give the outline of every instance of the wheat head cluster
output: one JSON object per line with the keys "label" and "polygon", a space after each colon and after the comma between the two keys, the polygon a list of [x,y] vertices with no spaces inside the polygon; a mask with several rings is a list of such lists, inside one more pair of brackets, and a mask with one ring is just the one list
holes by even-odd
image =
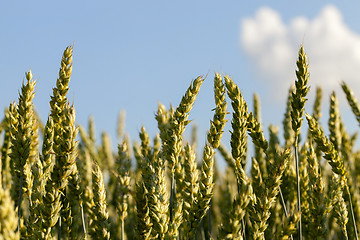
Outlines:
{"label": "wheat head cluster", "polygon": [[[73,47],[69,46],[64,51],[57,80],[50,99],[50,114],[44,124],[33,106],[36,84],[31,71],[25,73],[18,100],[9,104],[0,125],[1,140],[0,171],[0,240],[27,239],[170,239],[178,240],[200,239],[357,239],[360,226],[360,151],[355,148],[357,133],[348,133],[339,110],[338,99],[334,91],[329,97],[329,117],[326,134],[319,122],[322,114],[322,89],[317,87],[312,113],[305,113],[305,106],[311,82],[307,57],[301,45],[296,62],[296,81],[289,90],[282,124],[283,136],[279,136],[279,126],[270,125],[266,137],[261,121],[260,99],[254,94],[252,111],[248,106],[239,87],[230,76],[214,73],[214,93],[213,118],[209,123],[204,147],[198,146],[196,125],[192,126],[190,140],[184,137],[185,128],[190,123],[189,115],[205,77],[199,76],[192,81],[177,107],[159,105],[155,116],[158,126],[158,134],[151,139],[143,126],[139,133],[139,141],[131,142],[124,129],[124,114],[119,115],[117,136],[118,147],[114,150],[108,133],[101,133],[101,141],[96,139],[94,119],[90,117],[87,129],[76,124],[75,107],[69,103],[67,96],[72,71]],[[342,81],[341,86],[356,120],[360,123],[360,106],[353,93],[346,83]],[[221,142],[225,124],[230,124],[230,143]],[[219,170],[216,163],[220,157],[226,161],[225,170]]]}

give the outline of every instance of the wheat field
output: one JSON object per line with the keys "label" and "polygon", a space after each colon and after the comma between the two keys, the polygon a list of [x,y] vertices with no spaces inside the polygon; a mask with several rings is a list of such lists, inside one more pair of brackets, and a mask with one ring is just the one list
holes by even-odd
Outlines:
{"label": "wheat field", "polygon": [[[213,118],[209,123],[206,143],[199,153],[196,128],[193,126],[191,139],[183,139],[183,134],[190,121],[189,115],[205,77],[199,76],[193,80],[176,108],[159,105],[155,116],[158,126],[158,134],[150,138],[145,128],[141,127],[139,142],[131,142],[124,129],[124,117],[119,118],[117,136],[120,140],[117,149],[113,149],[109,133],[102,133],[101,140],[97,142],[94,121],[91,117],[87,127],[77,125],[75,107],[69,103],[67,96],[72,70],[73,46],[65,48],[61,61],[59,74],[50,99],[50,114],[44,124],[33,106],[36,84],[31,71],[27,72],[19,93],[19,100],[10,103],[0,124],[1,140],[0,177],[0,240],[27,239],[170,239],[178,240],[197,239],[357,239],[360,225],[360,150],[355,148],[357,133],[349,133],[340,114],[337,97],[334,91],[329,97],[330,104],[328,126],[329,133],[325,133],[319,122],[322,112],[322,90],[318,86],[312,113],[305,113],[305,106],[311,83],[307,56],[301,45],[296,62],[296,81],[289,91],[282,126],[284,134],[279,136],[279,126],[269,125],[267,138],[264,133],[261,117],[259,96],[254,94],[252,112],[248,107],[242,93],[230,76],[214,73],[214,104],[209,109],[215,108]],[[360,123],[360,106],[354,94],[346,83],[342,81],[341,86],[356,120]],[[221,142],[225,124],[230,124],[231,132],[230,143]],[[215,152],[226,161],[226,168],[223,172],[217,168]]]}

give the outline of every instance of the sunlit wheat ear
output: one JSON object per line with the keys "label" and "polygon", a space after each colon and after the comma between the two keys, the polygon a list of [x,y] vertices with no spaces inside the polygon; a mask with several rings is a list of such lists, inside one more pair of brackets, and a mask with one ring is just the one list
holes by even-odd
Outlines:
{"label": "sunlit wheat ear", "polygon": [[88,133],[89,139],[93,145],[94,144],[96,143],[96,130],[94,118],[92,115],[90,115],[88,121]]}
{"label": "sunlit wheat ear", "polygon": [[45,179],[44,183],[49,179],[51,171],[52,171],[54,164],[54,156],[52,147],[53,145],[54,130],[53,129],[53,122],[50,116],[49,116],[44,129],[44,133],[42,149],[42,157],[41,157],[43,168],[44,175]]}
{"label": "sunlit wheat ear", "polygon": [[262,186],[262,189],[257,197],[257,201],[250,213],[252,219],[253,227],[252,225],[253,235],[254,239],[264,239],[264,233],[268,225],[267,221],[271,214],[270,210],[272,206],[276,200],[276,198],[279,193],[280,187],[282,180],[283,174],[288,164],[291,151],[288,149],[280,154],[278,153],[274,160],[274,164],[270,166],[269,170],[269,174],[265,182],[265,186]]}
{"label": "sunlit wheat ear", "polygon": [[55,128],[59,128],[57,132],[61,132],[61,136],[54,135],[54,138],[58,138],[56,144],[53,145],[53,149],[55,153],[55,164],[51,173],[51,181],[48,180],[45,187],[46,191],[44,198],[44,202],[45,208],[43,208],[44,223],[46,230],[47,236],[51,236],[51,229],[57,222],[59,218],[62,206],[61,199],[62,194],[68,184],[68,179],[74,170],[77,152],[77,144],[76,137],[78,132],[75,123],[75,110],[73,106],[66,105],[61,117],[63,121],[61,125],[54,125]]}
{"label": "sunlit wheat ear", "polygon": [[[315,120],[319,122],[322,116],[322,111],[321,113],[322,108],[322,104],[323,92],[322,88],[319,86],[317,86],[316,91],[315,99],[313,104],[312,115]],[[315,142],[314,147],[315,153],[317,158],[320,158],[321,156],[321,152],[316,143]],[[311,133],[310,132],[308,128],[307,133],[307,141],[312,141]]]}
{"label": "sunlit wheat ear", "polygon": [[295,90],[295,86],[291,86],[289,89],[285,112],[283,122],[282,120],[285,144],[285,148],[288,148],[294,145],[295,136],[294,132],[292,128],[291,120],[292,104],[291,105],[292,99],[292,95]]}
{"label": "sunlit wheat ear", "polygon": [[[320,150],[324,153],[324,157],[328,162],[332,168],[332,170],[335,174],[339,175],[341,185],[343,191],[347,193],[350,199],[352,199],[347,181],[347,172],[344,166],[343,158],[341,159],[333,144],[328,139],[324,134],[323,130],[319,127],[318,122],[313,119],[310,115],[306,114],[306,117],[308,121],[309,129],[315,142],[316,142]],[[352,221],[356,239],[358,239],[357,231],[356,222],[352,205],[352,201],[349,202],[350,212],[353,220]]]}
{"label": "sunlit wheat ear", "polygon": [[[211,146],[214,150],[220,146],[220,142],[223,134],[223,129],[227,121],[225,118],[227,113],[227,104],[225,100],[226,92],[225,86],[223,82],[220,74],[216,73],[214,80],[214,96],[216,108],[215,109],[215,113],[211,122],[210,130],[207,136],[207,139]],[[205,175],[201,174],[200,182],[200,189],[199,202],[205,201],[210,196],[209,205],[211,205],[211,201],[212,195],[214,191],[214,187],[209,184],[204,184],[205,186],[209,186],[205,194],[201,187],[202,185],[201,183],[207,183],[201,178]],[[206,173],[209,177],[211,173],[206,171],[208,170],[213,171],[214,178],[213,182],[215,183],[216,179],[216,166],[215,162],[212,170],[211,169],[211,162],[205,160],[208,158],[203,158],[202,172]],[[209,208],[208,213],[208,217],[209,221],[207,226],[210,236],[212,233],[211,227],[212,223],[211,212],[212,208]],[[206,207],[204,210],[206,211]],[[205,156],[205,150],[204,153]]]}
{"label": "sunlit wheat ear", "polygon": [[295,138],[297,138],[300,132],[300,128],[303,120],[302,121],[303,114],[304,116],[305,108],[306,96],[310,88],[308,87],[309,77],[309,73],[307,56],[304,51],[303,46],[301,46],[298,55],[298,59],[296,64],[298,69],[296,72],[297,79],[295,82],[295,90],[292,94],[292,99],[291,104],[292,108],[291,115],[292,123],[292,127],[295,133]]}
{"label": "sunlit wheat ear", "polygon": [[240,192],[235,198],[231,204],[231,198],[230,201],[229,211],[226,216],[228,217],[219,228],[219,239],[242,239],[241,231],[245,231],[245,229],[242,229],[242,221],[244,217],[247,212],[248,205],[250,204],[251,198],[250,196],[253,194],[252,189],[250,185],[243,185],[243,189]]}
{"label": "sunlit wheat ear", "polygon": [[[168,230],[169,220],[169,216],[168,212],[169,208],[169,201],[166,187],[165,176],[165,165],[163,160],[159,158],[159,156],[153,151],[157,151],[153,149],[152,154],[148,157],[150,157],[149,161],[152,165],[154,169],[154,173],[152,175],[152,183],[148,186],[150,187],[149,192],[150,214],[153,224],[153,228],[157,234],[160,239],[164,238]],[[181,222],[177,222],[177,220],[182,220],[175,217],[173,223],[177,224],[177,226],[181,224]],[[177,233],[178,228],[175,228]],[[176,216],[176,209],[175,214]]]}
{"label": "sunlit wheat ear", "polygon": [[341,84],[341,86],[346,96],[348,102],[351,108],[354,115],[355,115],[356,119],[360,125],[360,106],[358,101],[353,92],[345,82],[343,81]]}
{"label": "sunlit wheat ear", "polygon": [[216,72],[214,80],[214,95],[216,107],[215,109],[215,113],[212,121],[211,122],[210,132],[208,135],[208,141],[212,146],[214,148],[218,148],[223,134],[223,129],[227,121],[225,118],[227,113],[227,102],[225,101],[226,89],[220,74]]}
{"label": "sunlit wheat ear", "polygon": [[[17,111],[18,105],[14,102],[10,104],[9,109],[9,125],[10,137],[9,142],[10,140],[10,150],[9,154],[10,160],[10,164],[11,174],[12,178],[15,178],[15,180],[13,179],[11,186],[11,195],[13,200],[17,199],[17,198],[19,191],[19,185],[20,187],[19,181],[16,180],[19,175],[19,171],[18,167],[20,163],[19,162],[17,157],[14,162],[11,158],[11,152],[13,137],[11,136],[16,136],[18,123],[18,113]],[[16,202],[15,200],[15,204],[17,204]]]}
{"label": "sunlit wheat ear", "polygon": [[346,170],[344,166],[343,160],[339,157],[339,155],[334,146],[325,135],[324,132],[317,122],[313,117],[308,114],[306,114],[307,122],[308,120],[309,129],[315,142],[316,142],[318,146],[324,154],[324,158],[329,161],[328,162],[332,168],[333,172],[339,175],[346,181]]}
{"label": "sunlit wheat ear", "polygon": [[[231,190],[231,183],[227,180],[229,179],[224,179],[224,184],[222,184],[220,191],[221,193],[219,201],[219,205],[223,211],[222,214],[222,221],[218,229],[218,239],[231,239],[236,236],[237,236],[237,234],[240,230],[240,221],[233,222],[231,218],[232,218],[233,215],[235,219],[236,217],[232,212],[233,206],[232,208],[233,203],[232,202],[233,198]],[[229,168],[227,168],[227,170],[225,174],[229,172]]]}
{"label": "sunlit wheat ear", "polygon": [[192,108],[201,86],[204,80],[203,77],[200,76],[193,81],[183,97],[179,105],[176,109],[171,118],[167,132],[167,139],[164,144],[164,151],[166,155],[166,158],[169,162],[169,167],[172,173],[174,171],[181,151],[182,139],[182,135],[184,131],[186,126],[189,122],[188,119],[189,113]]}
{"label": "sunlit wheat ear", "polygon": [[182,135],[187,125],[190,121],[188,119],[189,113],[193,106],[202,84],[204,80],[203,76],[199,76],[193,81],[185,93],[175,111],[171,116],[166,132],[166,140],[163,141],[163,147],[162,156],[168,163],[169,170],[171,171],[171,180],[170,203],[169,209],[170,215],[170,224],[173,223],[175,210],[174,209],[176,204],[174,200],[175,192],[176,181],[177,181],[175,173],[176,167],[178,164],[179,159],[182,149]]}
{"label": "sunlit wheat ear", "polygon": [[313,146],[310,144],[308,148],[307,156],[308,162],[309,185],[308,192],[309,210],[310,220],[308,229],[309,229],[308,235],[313,238],[321,237],[322,239],[326,239],[328,235],[328,232],[326,228],[326,221],[330,211],[327,211],[325,189],[324,190],[325,184],[322,178],[321,167],[320,169],[319,161],[316,156]]}
{"label": "sunlit wheat ear", "polygon": [[116,178],[117,182],[114,191],[113,195],[116,208],[118,212],[121,230],[121,239],[124,239],[125,234],[124,223],[125,225],[125,220],[128,215],[129,198],[131,187],[130,182],[131,180],[130,175],[131,161],[131,157],[129,151],[129,147],[127,142],[125,138],[118,146],[118,155],[115,162],[115,166],[117,167],[117,174]]}
{"label": "sunlit wheat ear", "polygon": [[[11,141],[10,128],[11,120],[10,116],[11,112],[9,107],[5,109],[5,114],[4,119],[2,123],[4,131],[4,138],[3,143],[1,149],[1,165],[0,167],[2,176],[0,180],[0,185],[5,187],[4,188],[10,189],[11,188],[11,184],[12,172],[10,164],[11,164],[9,155],[11,150]],[[14,108],[13,111],[15,111]]]}
{"label": "sunlit wheat ear", "polygon": [[160,132],[160,137],[162,141],[163,145],[164,144],[167,138],[167,133],[169,126],[170,119],[172,115],[172,112],[167,110],[163,104],[159,103],[157,113],[155,114],[155,118],[158,124],[158,128]]}
{"label": "sunlit wheat ear", "polygon": [[319,121],[322,115],[321,111],[322,97],[323,93],[322,88],[318,86],[316,89],[315,101],[314,102],[313,107],[313,111],[312,116],[318,121]]}
{"label": "sunlit wheat ear", "polygon": [[[184,167],[185,176],[184,183],[185,186],[183,192],[183,217],[185,220],[190,218],[193,213],[192,210],[193,205],[196,203],[198,195],[198,182],[199,172],[197,168],[197,165],[195,153],[191,146],[187,144],[184,149],[185,154],[184,159],[186,163]],[[183,228],[187,233],[191,228],[190,221],[183,221]]]}
{"label": "sunlit wheat ear", "polygon": [[[261,173],[265,178],[267,175],[266,161],[265,158],[264,153],[262,149],[256,145],[254,145],[255,152],[255,156],[257,163],[258,161],[259,170],[261,170]],[[259,125],[260,126],[259,130],[261,131],[262,130],[261,121],[261,112],[260,97],[256,94],[254,94],[253,97],[253,114],[254,118]]]}
{"label": "sunlit wheat ear", "polygon": [[78,165],[74,165],[72,175],[69,177],[69,181],[67,189],[66,198],[69,204],[69,207],[71,211],[70,215],[71,219],[69,227],[70,227],[70,231],[68,233],[69,238],[74,239],[78,238],[79,232],[78,234],[77,229],[82,229],[82,233],[85,237],[87,233],[83,206],[83,198],[84,190],[81,185],[81,180],[79,170],[77,166]]}
{"label": "sunlit wheat ear", "polygon": [[[296,75],[297,79],[295,82],[295,90],[292,94],[292,98],[291,103],[292,109],[291,114],[292,128],[295,134],[294,138],[295,158],[296,173],[297,185],[297,200],[298,210],[301,214],[301,201],[300,182],[299,167],[298,146],[300,130],[302,124],[305,108],[306,96],[310,88],[307,86],[309,81],[309,72],[307,56],[304,51],[302,44],[298,54],[298,59],[296,63],[298,70],[296,70]],[[299,229],[299,239],[302,240],[302,222],[300,214]]]}
{"label": "sunlit wheat ear", "polygon": [[[62,117],[61,114],[64,110],[67,103],[67,98],[66,96],[69,90],[69,85],[70,79],[72,72],[72,63],[73,47],[69,45],[65,50],[62,57],[60,70],[59,71],[59,76],[56,82],[56,86],[53,90],[53,96],[51,96],[50,106],[51,108],[51,116],[53,120],[55,125],[60,122]],[[55,135],[59,135],[56,132]]]}
{"label": "sunlit wheat ear", "polygon": [[99,155],[96,149],[96,147],[94,143],[91,140],[88,134],[87,134],[85,129],[81,126],[78,127],[81,140],[85,146],[90,155],[93,160],[99,164],[101,163],[101,160]]}
{"label": "sunlit wheat ear", "polygon": [[[143,126],[139,135],[141,140],[141,158],[142,156],[141,165],[141,180],[146,191],[146,195],[147,207],[150,213],[148,213],[153,231],[151,232],[150,237],[163,239],[168,231],[168,227],[175,222],[169,223],[169,205],[167,192],[165,178],[165,169],[164,160],[158,157],[159,149],[158,145],[154,148],[150,146],[150,139]],[[137,188],[136,191],[142,191],[141,188]],[[156,145],[159,139],[155,141]],[[141,221],[140,217],[137,221]],[[175,233],[173,234],[177,234],[177,228]]]}
{"label": "sunlit wheat ear", "polygon": [[150,210],[148,204],[148,193],[145,186],[143,182],[140,182],[136,187],[135,197],[136,207],[136,225],[135,229],[136,235],[140,239],[149,239],[152,231],[152,225],[150,215]]}
{"label": "sunlit wheat ear", "polygon": [[109,171],[110,171],[113,169],[114,165],[114,155],[112,151],[112,145],[110,136],[105,132],[102,132],[101,134],[101,138],[102,142],[101,146],[99,150],[99,155],[100,155],[104,166],[103,168]]}
{"label": "sunlit wheat ear", "polygon": [[32,173],[34,177],[33,184],[31,199],[31,204],[29,204],[29,215],[28,220],[26,226],[27,238],[41,239],[43,235],[42,216],[41,208],[43,207],[43,203],[42,198],[45,192],[45,183],[46,179],[43,172],[43,166],[42,162],[39,157],[37,157],[32,167]]}
{"label": "sunlit wheat ear", "polygon": [[197,203],[193,205],[191,210],[192,214],[190,218],[190,224],[191,228],[188,236],[191,238],[194,238],[201,221],[205,215],[210,206],[209,206],[213,193],[214,184],[213,179],[214,178],[213,171],[214,161],[213,157],[215,152],[208,142],[204,147],[203,156],[203,162],[201,168],[199,180],[199,188],[197,196]]}
{"label": "sunlit wheat ear", "polygon": [[275,238],[278,239],[284,240],[287,239],[291,239],[291,236],[296,234],[297,229],[296,226],[298,223],[300,219],[300,214],[301,213],[297,212],[291,215],[287,218],[285,220],[283,223],[283,226],[281,230],[280,229],[280,234]]}
{"label": "sunlit wheat ear", "polygon": [[336,151],[340,151],[339,150],[341,143],[340,121],[340,114],[338,105],[338,101],[335,92],[332,92],[332,93],[330,97],[330,105],[329,116],[328,125],[330,133],[329,139],[332,143],[333,144]]}
{"label": "sunlit wheat ear", "polygon": [[92,208],[92,214],[90,223],[89,234],[95,239],[110,239],[110,232],[109,230],[110,226],[109,219],[109,215],[107,209],[106,196],[106,192],[103,178],[102,173],[98,165],[96,165],[93,174],[93,186],[94,200],[94,204]]}
{"label": "sunlit wheat ear", "polygon": [[92,178],[93,165],[93,161],[89,153],[85,147],[81,145],[79,145],[78,154],[78,160],[77,160],[80,178],[82,180],[80,181],[81,185],[80,186],[83,192],[82,196],[81,197],[83,203],[84,213],[86,217],[90,215],[91,215],[91,208],[93,204]]}
{"label": "sunlit wheat ear", "polygon": [[11,151],[10,155],[15,175],[13,179],[16,186],[19,186],[18,191],[18,201],[17,206],[19,206],[18,210],[19,226],[20,228],[21,209],[21,205],[23,197],[23,193],[25,193],[30,201],[31,205],[31,199],[33,180],[31,169],[34,160],[33,156],[35,149],[31,149],[36,145],[32,145],[33,135],[37,133],[33,131],[34,122],[33,109],[33,104],[32,102],[35,95],[35,86],[36,82],[32,79],[32,73],[30,71],[26,73],[26,83],[22,84],[21,92],[19,94],[19,103],[17,109],[17,117],[16,125],[11,125]]}
{"label": "sunlit wheat ear", "polygon": [[343,234],[346,239],[348,239],[348,235],[346,226],[348,222],[348,213],[346,204],[343,195],[343,182],[340,177],[336,174],[335,173],[332,177],[330,185],[330,194],[331,204],[335,213],[335,216]]}
{"label": "sunlit wheat ear", "polygon": [[[220,145],[220,141],[223,133],[223,129],[226,122],[225,117],[227,113],[226,110],[227,104],[225,100],[225,88],[220,74],[215,74],[214,83],[214,95],[216,107],[213,119],[210,123],[210,130],[207,136],[207,142],[204,148],[203,155],[203,160],[200,173],[198,191],[195,196],[191,193],[192,187],[185,189],[191,191],[187,193],[191,196],[185,198],[185,211],[189,211],[184,215],[189,215],[189,223],[184,223],[185,229],[189,231],[188,237],[192,238],[195,237],[197,230],[201,221],[210,207],[210,202],[213,195],[214,185],[214,159],[215,149]],[[193,181],[196,181],[197,176],[195,176],[196,172],[194,162],[190,163],[187,163],[192,165],[192,167],[185,167],[185,172],[186,176],[184,181],[191,186]],[[190,161],[194,161],[193,156],[191,156],[191,149],[188,145],[186,151],[190,151],[190,156],[187,152],[185,161],[188,157]],[[190,211],[188,208],[189,201],[197,201],[192,205]]]}
{"label": "sunlit wheat ear", "polygon": [[238,181],[238,187],[239,189],[242,182],[248,182],[248,180],[244,169],[247,153],[247,115],[248,117],[247,109],[247,105],[238,87],[228,75],[224,77],[228,95],[231,100],[231,104],[233,109],[232,123],[231,121],[232,128],[230,144],[231,146],[231,153],[234,160],[235,161],[236,173]]}

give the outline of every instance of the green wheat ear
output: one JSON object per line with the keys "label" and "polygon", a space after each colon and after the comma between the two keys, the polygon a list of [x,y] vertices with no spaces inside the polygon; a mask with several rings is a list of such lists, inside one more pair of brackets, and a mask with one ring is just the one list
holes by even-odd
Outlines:
{"label": "green wheat ear", "polygon": [[95,164],[95,168],[93,172],[93,186],[94,200],[94,204],[92,208],[92,212],[90,224],[89,233],[94,239],[110,239],[110,234],[109,227],[110,229],[109,215],[107,210],[106,195],[106,191],[105,187],[102,173],[99,166]]}
{"label": "green wheat ear", "polygon": [[77,151],[77,143],[76,138],[78,130],[75,125],[75,111],[74,107],[69,105],[66,95],[69,90],[69,83],[72,71],[72,59],[73,49],[71,45],[65,49],[62,57],[60,70],[59,71],[59,76],[56,82],[56,86],[53,90],[53,95],[50,102],[51,111],[50,116],[53,122],[53,142],[52,149],[55,154],[55,163],[49,179],[46,183],[45,189],[44,204],[45,206],[42,210],[44,221],[44,226],[45,238],[51,238],[51,229],[57,222],[60,216],[62,205],[61,197],[65,190],[68,184],[68,179],[74,171]]}
{"label": "green wheat ear", "polygon": [[315,142],[316,142],[318,146],[324,154],[324,158],[326,159],[332,168],[333,172],[340,175],[344,180],[346,183],[346,170],[344,166],[343,160],[340,157],[334,146],[325,135],[324,132],[317,122],[313,117],[308,114],[306,114],[307,122],[308,120],[309,129]]}
{"label": "green wheat ear", "polygon": [[184,131],[186,126],[189,122],[188,119],[189,113],[192,108],[201,86],[204,80],[203,76],[199,76],[193,81],[183,97],[178,107],[177,107],[170,120],[169,125],[167,132],[167,138],[164,144],[164,153],[166,154],[166,158],[169,162],[169,167],[171,172],[175,172],[175,167],[178,162],[178,157],[180,156],[182,140],[182,135]]}
{"label": "green wheat ear", "polygon": [[10,155],[15,175],[14,176],[14,186],[19,186],[18,191],[18,209],[19,227],[20,229],[21,207],[24,192],[32,205],[31,199],[33,183],[33,176],[31,168],[35,161],[36,143],[33,143],[34,135],[38,134],[34,130],[35,121],[34,119],[33,104],[32,102],[35,95],[35,86],[36,82],[32,79],[33,75],[30,71],[25,74],[27,82],[22,84],[21,92],[19,95],[19,103],[17,109],[17,121],[12,123],[16,124],[11,126],[11,151]]}
{"label": "green wheat ear", "polygon": [[113,195],[115,204],[117,212],[118,212],[121,230],[121,239],[124,239],[125,234],[124,230],[125,219],[127,218],[128,214],[129,200],[131,188],[130,182],[131,180],[130,174],[131,162],[131,158],[127,141],[125,138],[118,146],[118,156],[115,162],[115,165],[117,169],[116,182]]}
{"label": "green wheat ear", "polygon": [[[301,46],[299,50],[298,59],[296,64],[298,68],[297,72],[296,70],[297,81],[295,81],[295,92],[292,93],[292,99],[291,103],[292,109],[291,115],[292,121],[292,127],[295,133],[295,138],[297,138],[300,132],[300,128],[303,120],[302,118],[305,112],[305,108],[306,96],[310,88],[307,86],[309,81],[309,77],[308,63],[307,56],[304,51],[303,46]],[[297,144],[296,142],[295,140],[295,144]]]}
{"label": "green wheat ear", "polygon": [[[12,179],[10,156],[9,156],[11,149],[11,136],[10,134],[11,116],[10,108],[6,108],[5,111],[5,115],[4,119],[2,123],[4,130],[4,137],[3,144],[1,148],[1,165],[0,167],[2,176],[0,180],[0,184],[6,188],[9,189],[11,188],[11,177]],[[15,109],[12,110],[15,111]]]}
{"label": "green wheat ear", "polygon": [[292,108],[291,115],[292,128],[295,134],[294,139],[295,163],[296,169],[297,191],[297,201],[298,211],[300,212],[299,229],[299,239],[302,240],[302,230],[301,207],[300,175],[299,170],[299,154],[298,147],[300,130],[302,123],[305,110],[305,102],[307,101],[306,96],[310,88],[307,86],[309,81],[309,69],[307,56],[304,51],[302,44],[298,54],[298,59],[296,63],[298,70],[296,70],[296,75],[297,79],[295,82],[295,92],[292,93],[292,97],[291,104]]}
{"label": "green wheat ear", "polygon": [[341,84],[341,86],[346,96],[348,102],[351,108],[354,115],[355,115],[356,119],[360,125],[360,106],[358,101],[353,92],[345,82],[343,81]]}
{"label": "green wheat ear", "polygon": [[309,231],[308,235],[313,238],[317,238],[326,239],[328,235],[326,227],[326,222],[328,215],[327,207],[326,205],[325,184],[323,180],[320,166],[313,147],[311,144],[308,148],[307,157],[308,161],[309,185],[308,192],[309,200],[308,198],[310,208],[309,209],[310,218],[309,227]]}

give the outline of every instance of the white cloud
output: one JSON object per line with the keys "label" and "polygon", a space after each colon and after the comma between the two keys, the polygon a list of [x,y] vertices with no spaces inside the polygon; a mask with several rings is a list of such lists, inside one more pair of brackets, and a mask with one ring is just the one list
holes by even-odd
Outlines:
{"label": "white cloud", "polygon": [[[247,54],[252,58],[256,72],[259,72],[259,78],[269,89],[279,100],[283,100],[286,96],[288,87],[294,82],[295,78],[296,59],[298,50],[302,42],[309,59],[310,69],[310,84],[314,90],[317,85],[322,85],[325,94],[329,94],[333,89],[339,89],[339,85],[340,81],[345,80],[352,88],[355,92],[360,94],[360,35],[351,30],[344,22],[341,13],[335,6],[330,5],[323,8],[321,12],[314,19],[310,19],[300,16],[293,19],[288,24],[283,21],[278,13],[270,8],[264,7],[258,10],[253,18],[243,19],[241,27],[241,45]],[[282,95],[278,92],[285,93]]]}

